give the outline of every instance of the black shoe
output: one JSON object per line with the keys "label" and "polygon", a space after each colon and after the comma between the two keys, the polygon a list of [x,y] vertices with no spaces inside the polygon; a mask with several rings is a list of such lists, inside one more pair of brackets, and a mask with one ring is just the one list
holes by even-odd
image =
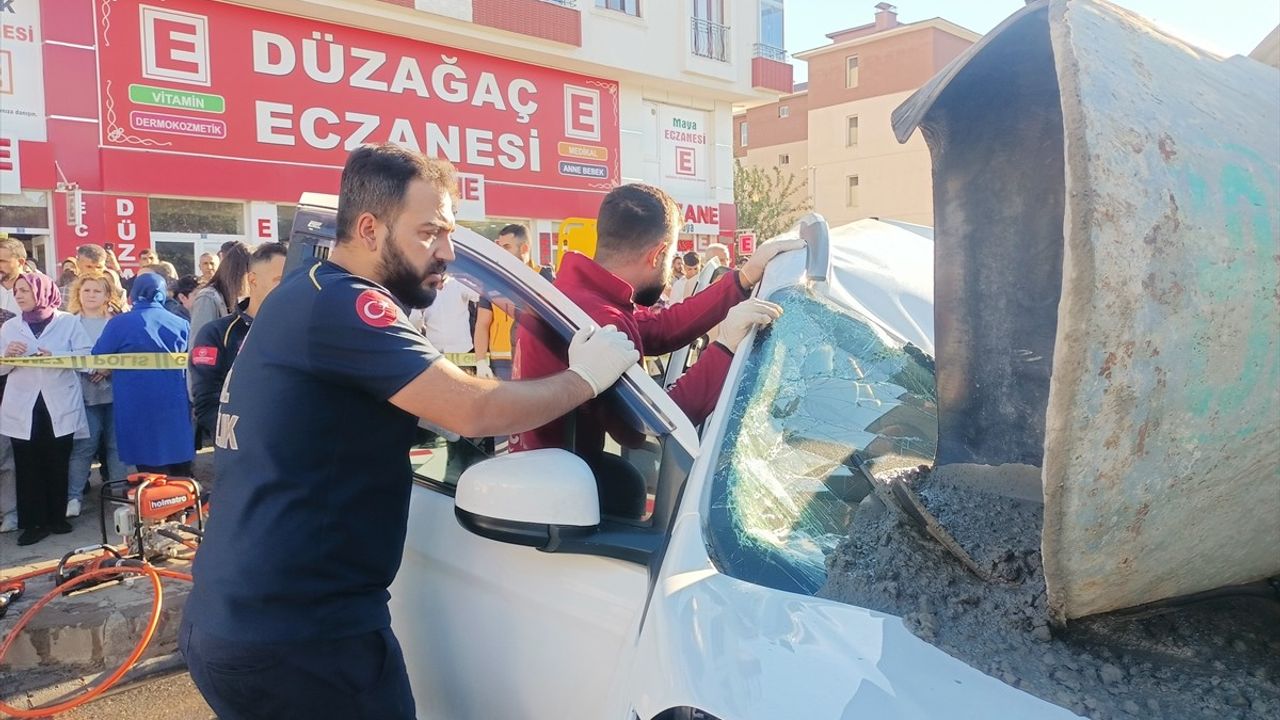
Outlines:
{"label": "black shoe", "polygon": [[72,532],[73,528],[71,524],[65,520],[60,520],[47,527],[47,530],[55,534],[68,534]]}
{"label": "black shoe", "polygon": [[28,528],[21,533],[17,541],[18,546],[28,546],[36,543],[48,537],[50,533],[48,529],[40,527]]}

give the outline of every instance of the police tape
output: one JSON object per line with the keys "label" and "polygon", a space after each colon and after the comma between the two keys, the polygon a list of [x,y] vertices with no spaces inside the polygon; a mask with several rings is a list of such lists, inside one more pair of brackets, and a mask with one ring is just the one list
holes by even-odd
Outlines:
{"label": "police tape", "polygon": [[[188,365],[188,353],[124,353],[116,354],[61,356],[40,356],[0,357],[0,364],[18,367],[35,367],[49,369],[84,370],[159,370],[186,369]],[[459,367],[475,367],[476,355],[472,353],[445,353],[445,358]],[[510,360],[510,353],[491,353],[490,358],[496,360]]]}
{"label": "police tape", "polygon": [[184,353],[124,353],[120,354],[56,356],[36,356],[4,357],[0,358],[0,364],[21,367],[35,367],[49,369],[88,370],[160,370],[185,369],[188,364],[188,355]]}
{"label": "police tape", "polygon": [[[444,357],[455,365],[462,367],[476,367],[476,353],[444,353]],[[512,354],[508,352],[493,352],[488,355],[489,360],[506,361],[511,360]]]}

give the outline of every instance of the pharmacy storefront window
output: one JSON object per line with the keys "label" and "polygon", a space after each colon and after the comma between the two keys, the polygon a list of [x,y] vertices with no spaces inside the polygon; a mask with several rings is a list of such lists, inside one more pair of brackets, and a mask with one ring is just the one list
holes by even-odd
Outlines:
{"label": "pharmacy storefront window", "polygon": [[197,258],[204,253],[217,253],[223,243],[232,240],[245,240],[245,203],[165,198],[151,198],[150,203],[150,215],[152,242],[161,259],[173,263],[179,275],[197,274]]}
{"label": "pharmacy storefront window", "polygon": [[53,273],[52,264],[57,261],[52,257],[48,196],[45,192],[26,192],[11,194],[0,194],[0,238],[13,238],[22,241],[34,266]]}

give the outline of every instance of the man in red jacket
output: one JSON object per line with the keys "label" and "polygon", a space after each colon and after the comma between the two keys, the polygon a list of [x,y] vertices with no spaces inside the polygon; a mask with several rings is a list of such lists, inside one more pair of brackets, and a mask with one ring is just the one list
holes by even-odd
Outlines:
{"label": "man in red jacket", "polygon": [[[703,352],[698,362],[668,392],[696,425],[713,411],[734,353],[751,328],[769,324],[781,314],[781,307],[759,299],[746,299],[770,260],[779,253],[803,247],[800,240],[763,243],[747,265],[678,304],[658,311],[651,310],[670,280],[680,224],[678,204],[662,190],[642,183],[617,187],[602,200],[597,223],[597,247],[594,259],[574,252],[565,255],[554,284],[601,326],[612,325],[623,331],[644,355],[662,355],[687,345],[723,321],[720,338]],[[606,430],[623,446],[636,446],[643,438],[614,420],[605,403],[597,400],[580,407],[572,425],[568,415],[534,430],[511,437],[511,451],[556,447],[569,448],[569,434],[572,428],[575,452],[593,466],[602,457]],[[514,359],[514,378],[536,379],[565,369],[567,345],[540,322],[521,322]]]}

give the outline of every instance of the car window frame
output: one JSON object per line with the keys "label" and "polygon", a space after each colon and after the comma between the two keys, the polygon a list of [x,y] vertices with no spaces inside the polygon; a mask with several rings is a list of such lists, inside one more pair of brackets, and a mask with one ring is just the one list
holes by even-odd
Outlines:
{"label": "car window frame", "polygon": [[[453,236],[455,263],[461,260],[474,264],[509,291],[521,286],[526,291],[531,309],[561,337],[568,338],[578,329],[592,323],[590,317],[544,277],[516,258],[479,234],[460,228]],[[678,442],[690,456],[696,454],[698,447],[692,425],[663,389],[638,364],[626,372],[611,392],[617,393],[618,403],[633,414],[632,424],[639,424],[646,434],[659,438],[660,443]],[[413,473],[413,482],[452,498],[457,489],[451,484]],[[485,288],[485,293],[500,292],[502,288]]]}

